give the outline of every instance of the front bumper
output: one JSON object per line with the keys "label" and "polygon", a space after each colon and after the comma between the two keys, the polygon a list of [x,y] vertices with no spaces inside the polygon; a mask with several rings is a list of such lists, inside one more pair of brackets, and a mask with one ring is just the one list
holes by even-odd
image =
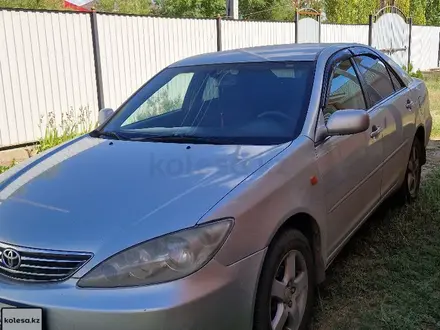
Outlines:
{"label": "front bumper", "polygon": [[213,260],[201,270],[181,280],[157,285],[134,288],[108,289],[83,289],[76,286],[77,280],[73,279],[58,284],[37,284],[0,281],[0,302],[6,305],[40,307],[44,310],[44,325],[49,330],[136,330],[140,329],[163,330],[218,330],[231,329],[250,330],[252,326],[253,305],[258,276],[265,253],[264,249],[230,266],[226,267]]}

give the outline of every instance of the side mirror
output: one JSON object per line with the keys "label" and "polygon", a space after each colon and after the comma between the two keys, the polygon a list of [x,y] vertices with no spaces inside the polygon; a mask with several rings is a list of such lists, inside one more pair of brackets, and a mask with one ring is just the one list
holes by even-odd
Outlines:
{"label": "side mirror", "polygon": [[330,116],[326,125],[327,131],[328,136],[343,135],[347,135],[359,133],[366,131],[370,125],[370,118],[368,114],[365,110],[338,110]]}
{"label": "side mirror", "polygon": [[99,126],[106,122],[109,117],[114,113],[114,110],[110,108],[104,108],[99,111],[98,118],[98,122]]}

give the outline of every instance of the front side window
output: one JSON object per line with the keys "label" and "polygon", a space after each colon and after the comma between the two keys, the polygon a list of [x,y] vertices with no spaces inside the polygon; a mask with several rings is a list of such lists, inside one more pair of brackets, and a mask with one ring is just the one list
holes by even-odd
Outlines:
{"label": "front side window", "polygon": [[334,112],[338,110],[355,109],[366,109],[365,101],[360,82],[355,71],[351,61],[347,59],[338,63],[333,70],[333,72],[329,84],[329,92],[324,110],[324,117],[327,119]]}
{"label": "front side window", "polygon": [[372,103],[371,106],[373,106],[389,96],[394,93],[394,87],[392,82],[387,68],[383,62],[379,58],[367,56],[358,56],[353,58],[354,59],[366,83],[366,89]]}
{"label": "front side window", "polygon": [[127,139],[169,138],[176,142],[194,141],[201,143],[236,144],[277,144],[290,141],[298,136],[303,126],[309,103],[314,73],[315,62],[297,62],[279,63],[266,62],[262,63],[241,63],[167,68],[150,81],[122,106],[111,120],[104,126],[103,131],[113,132]]}

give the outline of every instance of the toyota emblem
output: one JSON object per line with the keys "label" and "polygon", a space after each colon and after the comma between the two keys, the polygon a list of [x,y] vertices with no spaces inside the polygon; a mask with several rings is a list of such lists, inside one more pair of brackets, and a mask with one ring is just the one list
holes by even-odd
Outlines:
{"label": "toyota emblem", "polygon": [[4,266],[5,266],[10,269],[16,269],[20,267],[21,263],[21,257],[19,253],[15,250],[9,248],[4,250],[1,256],[1,260]]}

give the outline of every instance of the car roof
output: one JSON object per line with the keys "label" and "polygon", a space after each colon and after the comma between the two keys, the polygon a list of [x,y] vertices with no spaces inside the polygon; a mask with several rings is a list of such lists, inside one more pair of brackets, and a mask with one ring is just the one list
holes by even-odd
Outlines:
{"label": "car roof", "polygon": [[351,43],[302,43],[300,44],[291,44],[264,46],[255,47],[208,53],[194,56],[181,60],[169,66],[172,67],[178,67],[200,65],[251,62],[262,62],[275,61],[279,62],[288,61],[315,61],[324,49],[334,50],[334,52],[345,48],[359,46],[366,46],[361,44]]}

